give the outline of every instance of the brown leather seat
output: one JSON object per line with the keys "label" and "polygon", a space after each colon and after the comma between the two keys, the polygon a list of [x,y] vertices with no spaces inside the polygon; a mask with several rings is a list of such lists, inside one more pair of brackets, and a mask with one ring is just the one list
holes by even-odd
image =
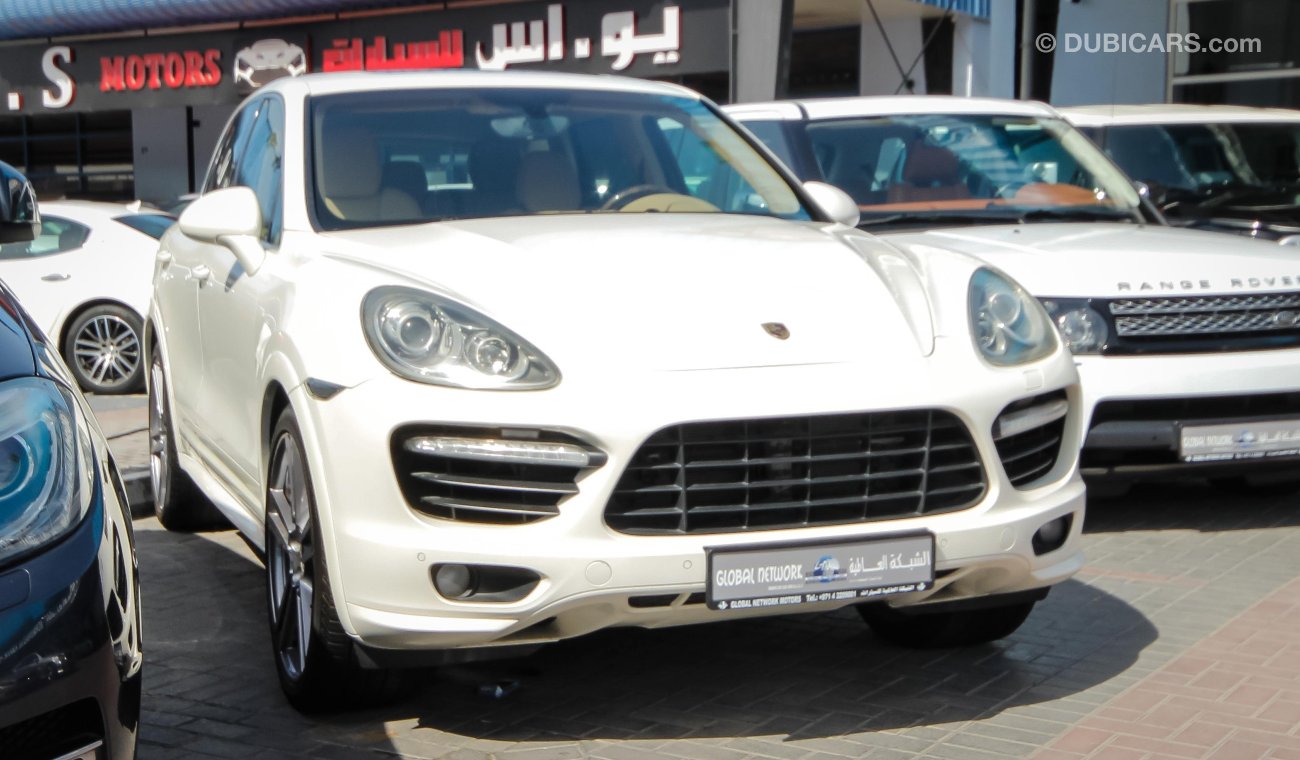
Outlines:
{"label": "brown leather seat", "polygon": [[971,198],[970,192],[960,177],[960,162],[956,155],[944,148],[917,143],[913,143],[908,149],[902,175],[902,182],[890,185],[887,202],[892,203],[956,200]]}

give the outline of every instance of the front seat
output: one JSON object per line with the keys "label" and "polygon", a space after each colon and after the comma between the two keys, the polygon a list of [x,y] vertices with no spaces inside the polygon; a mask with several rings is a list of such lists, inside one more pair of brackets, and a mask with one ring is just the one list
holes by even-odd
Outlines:
{"label": "front seat", "polygon": [[406,192],[382,184],[380,157],[377,143],[371,131],[353,126],[327,126],[323,131],[318,170],[321,197],[327,210],[340,220],[352,222],[373,222],[415,220],[422,216],[416,201]]}
{"label": "front seat", "polygon": [[581,207],[581,191],[576,171],[567,157],[551,152],[532,152],[524,156],[519,169],[517,195],[525,210],[532,212],[570,211],[577,210]]}
{"label": "front seat", "polygon": [[519,213],[520,207],[517,191],[521,141],[502,138],[493,136],[480,141],[472,146],[467,156],[467,166],[472,189],[463,199],[462,213],[472,217],[511,215]]}
{"label": "front seat", "polygon": [[412,198],[424,216],[432,213],[431,203],[432,198],[429,192],[427,178],[422,164],[415,160],[405,159],[403,160],[390,160],[384,165],[381,177],[381,188],[397,190],[406,194]]}
{"label": "front seat", "polygon": [[896,203],[957,200],[971,198],[969,190],[961,180],[959,159],[952,152],[940,147],[914,143],[908,149],[902,175],[902,182],[892,184],[888,193],[888,203]]}

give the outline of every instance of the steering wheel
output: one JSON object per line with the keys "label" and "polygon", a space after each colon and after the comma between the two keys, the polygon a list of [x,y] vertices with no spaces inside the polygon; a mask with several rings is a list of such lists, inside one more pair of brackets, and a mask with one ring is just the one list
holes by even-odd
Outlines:
{"label": "steering wheel", "polygon": [[638,199],[651,195],[662,194],[681,196],[679,192],[663,185],[651,184],[641,184],[629,187],[619,191],[612,196],[601,206],[601,210],[618,210]]}

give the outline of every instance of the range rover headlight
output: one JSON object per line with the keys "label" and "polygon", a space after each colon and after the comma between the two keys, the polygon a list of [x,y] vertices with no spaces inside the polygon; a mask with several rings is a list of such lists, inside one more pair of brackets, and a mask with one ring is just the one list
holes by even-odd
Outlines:
{"label": "range rover headlight", "polygon": [[1075,354],[1097,354],[1104,347],[1109,337],[1109,329],[1105,318],[1089,305],[1088,301],[1076,299],[1054,299],[1044,299],[1043,304],[1068,348]]}
{"label": "range rover headlight", "polygon": [[370,292],[363,301],[362,314],[363,327],[371,348],[382,363],[399,375],[416,381],[462,388],[516,390],[544,389],[559,382],[559,372],[544,354],[525,340],[496,322],[463,305],[427,292],[405,287],[381,287]]}
{"label": "range rover headlight", "polygon": [[21,378],[0,383],[0,566],[56,540],[77,526],[89,509],[93,492],[93,457],[84,429],[79,429],[74,400],[52,381],[40,378]]}
{"label": "range rover headlight", "polygon": [[1038,360],[1052,353],[1058,345],[1056,334],[1042,306],[1020,286],[1001,274],[983,268],[976,271],[971,280],[969,294],[969,307],[973,339],[983,357],[992,364],[999,366],[1013,366]]}

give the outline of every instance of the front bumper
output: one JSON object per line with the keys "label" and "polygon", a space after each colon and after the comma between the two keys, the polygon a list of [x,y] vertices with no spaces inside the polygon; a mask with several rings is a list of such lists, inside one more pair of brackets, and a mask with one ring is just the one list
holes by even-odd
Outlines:
{"label": "front bumper", "polygon": [[107,518],[106,509],[117,509],[117,497],[112,490],[106,500],[101,489],[90,514],[68,537],[33,558],[0,572],[0,749],[6,760],[46,760],[94,747],[92,757],[108,760],[129,760],[134,757],[140,712],[141,686],[135,564],[130,537],[121,521]]}
{"label": "front bumper", "polygon": [[[1081,438],[1074,373],[1061,361],[1022,370],[993,371],[959,386],[947,380],[961,371],[918,371],[871,388],[861,366],[795,367],[664,373],[612,390],[570,381],[546,393],[489,393],[432,388],[391,377],[377,378],[322,402],[299,388],[291,397],[304,433],[335,602],[345,630],[367,648],[401,650],[533,645],[620,625],[657,627],[771,615],[771,610],[709,610],[703,602],[708,547],[868,537],[912,530],[935,534],[935,588],[890,598],[893,604],[936,602],[1045,587],[1064,580],[1080,568],[1084,494],[1073,456]],[[730,533],[646,536],[617,533],[604,524],[603,511],[622,472],[643,442],[655,431],[685,421],[824,414],[853,410],[930,408],[938,398],[970,428],[984,464],[989,489],[977,504],[959,512],[846,525]],[[559,516],[525,525],[479,525],[431,518],[408,507],[397,483],[389,453],[393,430],[424,420],[446,426],[531,428],[561,432],[583,440],[607,455],[606,463],[579,480],[579,492],[562,503]],[[1067,388],[1073,406],[1056,467],[1030,488],[1017,489],[1006,479],[989,430],[1007,404],[1057,388]],[[509,565],[535,571],[542,579],[525,598],[515,602],[477,603],[442,598],[433,588],[430,569],[441,563]],[[1032,536],[1045,522],[1072,514],[1071,530],[1062,547],[1040,556],[1031,547]],[[827,610],[850,603],[842,601],[799,606],[795,611]],[[673,404],[644,403],[656,397],[672,398]]]}
{"label": "front bumper", "polygon": [[1124,475],[1137,476],[1168,471],[1187,474],[1266,471],[1295,467],[1297,457],[1271,457],[1218,462],[1184,463],[1179,456],[1180,429],[1188,425],[1213,425],[1265,418],[1300,418],[1300,349],[1203,355],[1081,356],[1076,358],[1082,383],[1087,432],[1080,467],[1085,475]]}

